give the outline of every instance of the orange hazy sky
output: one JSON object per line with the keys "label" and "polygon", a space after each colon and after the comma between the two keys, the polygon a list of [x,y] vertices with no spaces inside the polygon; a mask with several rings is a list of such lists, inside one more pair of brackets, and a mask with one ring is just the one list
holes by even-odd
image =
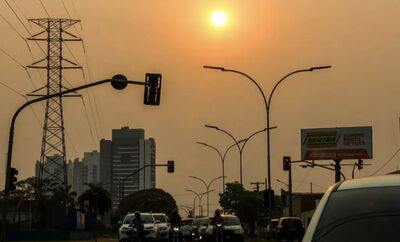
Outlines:
{"label": "orange hazy sky", "polygon": [[[195,141],[202,141],[224,149],[232,143],[228,136],[210,129],[204,128],[204,124],[212,124],[231,131],[239,140],[265,127],[265,111],[261,96],[255,86],[241,76],[203,69],[202,65],[216,65],[243,71],[255,78],[267,94],[276,82],[290,71],[321,65],[333,65],[332,69],[293,76],[280,86],[273,99],[271,110],[271,126],[279,126],[271,134],[272,158],[272,187],[278,191],[285,187],[274,179],[287,180],[287,175],[282,169],[281,157],[288,154],[294,159],[300,159],[300,129],[343,126],[373,126],[373,160],[364,161],[373,165],[356,172],[357,177],[370,175],[388,160],[399,147],[399,93],[400,88],[398,67],[400,55],[400,0],[299,0],[283,1],[261,0],[236,1],[194,0],[79,0],[64,0],[69,14],[83,23],[69,30],[85,39],[86,58],[81,43],[67,43],[80,64],[84,66],[87,82],[109,78],[118,73],[124,74],[131,80],[143,81],[146,72],[162,73],[163,77],[162,101],[159,107],[143,106],[143,87],[131,86],[119,92],[106,85],[83,92],[96,145],[92,141],[81,100],[76,98],[64,98],[67,155],[69,159],[82,156],[83,152],[98,149],[99,138],[111,139],[111,129],[126,126],[146,129],[146,137],[154,137],[157,145],[157,163],[163,163],[170,159],[176,160],[176,174],[167,174],[165,169],[157,169],[157,186],[173,194],[179,204],[191,205],[194,197],[184,189],[203,190],[203,185],[186,177],[191,174],[209,180],[221,174],[221,165],[216,153],[196,144]],[[34,163],[40,156],[41,130],[44,114],[42,105],[37,104],[33,107],[40,120],[39,124],[31,109],[26,109],[17,120],[13,164],[20,172],[19,179],[34,175]],[[250,181],[264,181],[266,175],[266,134],[260,134],[248,143],[243,156],[245,188],[250,189]],[[0,51],[0,64],[1,82],[25,94],[43,85],[43,81],[37,71],[29,70],[34,83],[30,83],[25,70]],[[24,102],[22,98],[0,84],[0,162],[5,165],[9,124],[13,112]],[[309,191],[309,183],[313,182],[315,191],[323,192],[334,180],[334,173],[317,168],[304,170],[296,165],[293,169],[294,191]],[[24,66],[33,62],[25,43],[4,19],[0,18],[0,47]],[[30,32],[37,33],[41,29],[27,23],[26,19],[47,17],[39,0],[8,0]],[[239,180],[239,165],[238,152],[234,149],[226,159],[227,182]],[[30,36],[3,0],[0,4],[0,12],[25,38]],[[51,17],[69,17],[60,0],[42,0]],[[68,81],[66,87],[77,86],[85,83],[80,72],[64,71]],[[211,14],[216,11],[225,11],[228,22],[222,28],[211,25]],[[377,174],[382,174],[398,169],[400,156],[396,156]],[[44,56],[34,43],[30,43],[35,61]],[[218,196],[215,192],[211,197],[212,208],[217,206]],[[98,111],[89,109],[89,98],[93,104],[95,95]],[[0,165],[0,183],[4,183],[4,165]],[[347,178],[351,177],[351,168],[347,167],[342,169]],[[218,182],[212,187],[220,193],[222,184]],[[75,59],[68,51],[64,50],[66,58]]]}

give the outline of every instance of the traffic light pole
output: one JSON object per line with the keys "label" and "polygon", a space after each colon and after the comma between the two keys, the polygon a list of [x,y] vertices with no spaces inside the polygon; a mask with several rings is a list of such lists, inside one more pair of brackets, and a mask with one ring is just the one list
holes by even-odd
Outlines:
{"label": "traffic light pole", "polygon": [[144,169],[148,167],[153,167],[168,166],[168,164],[154,164],[152,165],[146,165],[142,167],[128,175],[123,179],[119,182],[120,188],[119,187],[120,193],[120,203],[124,197],[124,191],[125,181],[130,177],[136,174]]}
{"label": "traffic light pole", "polygon": [[12,117],[9,134],[8,150],[7,157],[6,169],[5,184],[3,204],[3,210],[1,228],[1,241],[6,241],[6,219],[7,205],[9,193],[9,184],[8,182],[10,178],[10,172],[12,160],[13,145],[15,124],[17,118],[19,113],[27,107],[35,103],[70,93],[89,88],[95,86],[107,83],[121,83],[141,85],[148,86],[146,85],[150,85],[145,82],[143,82],[124,80],[111,79],[107,79],[77,87],[53,94],[40,97],[29,101],[19,107]]}
{"label": "traffic light pole", "polygon": [[289,216],[291,217],[293,216],[293,212],[292,195],[292,173],[291,164],[288,172],[289,177],[288,181],[289,181],[288,187],[289,193]]}

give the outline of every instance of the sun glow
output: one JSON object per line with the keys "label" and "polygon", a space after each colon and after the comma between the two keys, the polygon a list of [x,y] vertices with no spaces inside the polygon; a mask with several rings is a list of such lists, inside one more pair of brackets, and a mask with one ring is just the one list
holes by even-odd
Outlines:
{"label": "sun glow", "polygon": [[219,12],[215,12],[212,16],[212,21],[214,25],[219,26],[223,26],[226,22],[226,16],[224,12],[218,11]]}

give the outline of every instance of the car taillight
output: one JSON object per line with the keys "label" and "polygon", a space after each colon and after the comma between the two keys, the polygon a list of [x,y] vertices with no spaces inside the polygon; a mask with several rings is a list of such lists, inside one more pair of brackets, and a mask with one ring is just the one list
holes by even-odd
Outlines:
{"label": "car taillight", "polygon": [[303,223],[302,227],[304,230],[305,227]]}
{"label": "car taillight", "polygon": [[279,225],[279,228],[282,229],[283,227],[283,225]]}

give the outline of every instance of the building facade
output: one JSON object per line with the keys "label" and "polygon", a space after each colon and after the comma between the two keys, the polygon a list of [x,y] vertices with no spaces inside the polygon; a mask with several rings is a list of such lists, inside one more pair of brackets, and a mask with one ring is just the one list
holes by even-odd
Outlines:
{"label": "building facade", "polygon": [[84,192],[88,188],[84,183],[91,183],[96,184],[100,182],[100,153],[95,150],[91,152],[84,152],[84,155],[81,161],[77,158],[73,161],[69,161],[67,165],[68,180],[68,184],[72,186],[71,190],[77,192],[78,196]]}
{"label": "building facade", "polygon": [[[145,139],[145,134],[143,129],[131,129],[128,127],[122,127],[124,128],[112,130],[112,140],[106,140],[104,139],[100,141],[100,179],[102,184],[110,193],[112,197],[112,207],[114,210],[118,208],[119,202],[122,198],[121,189],[123,192],[123,197],[140,190],[155,188],[155,167],[150,165],[155,165],[156,155],[155,139]],[[146,166],[147,167],[139,171],[138,170]]]}

